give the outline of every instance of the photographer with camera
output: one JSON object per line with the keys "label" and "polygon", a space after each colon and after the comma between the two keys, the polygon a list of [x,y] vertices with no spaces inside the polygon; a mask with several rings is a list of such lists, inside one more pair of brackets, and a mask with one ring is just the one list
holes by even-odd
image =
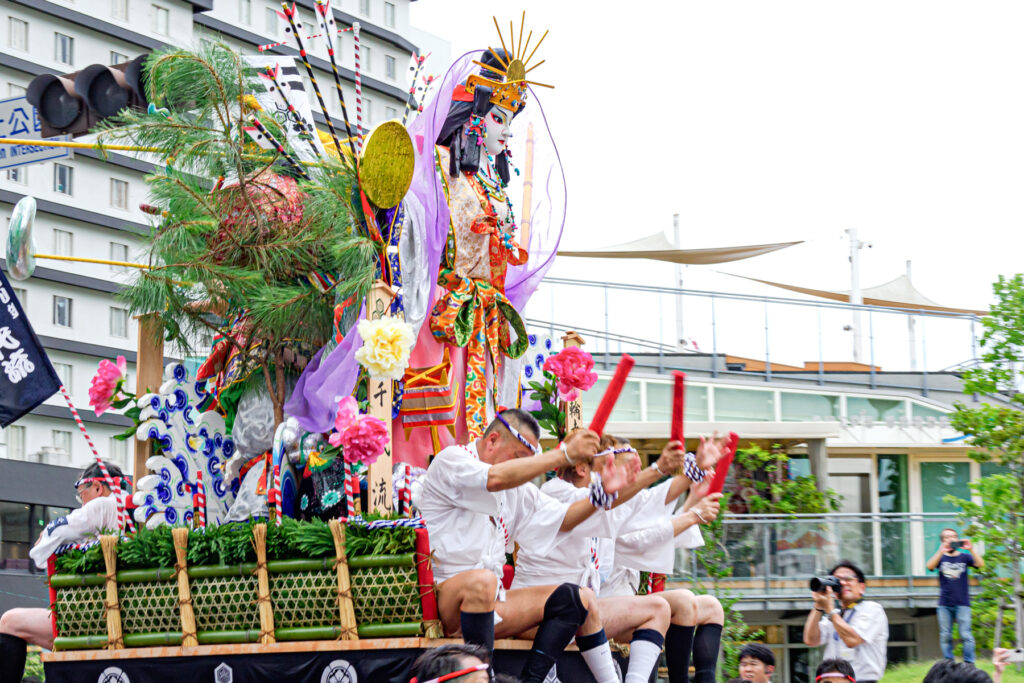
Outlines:
{"label": "photographer with camera", "polygon": [[968,588],[968,567],[983,568],[984,564],[980,553],[974,549],[970,539],[959,540],[957,531],[951,528],[941,530],[939,548],[926,564],[929,571],[938,569],[940,592],[937,610],[941,649],[945,659],[954,659],[952,630],[954,619],[958,625],[963,647],[964,663],[973,664],[975,660],[975,642],[971,629],[972,616]]}
{"label": "photographer with camera", "polygon": [[[873,683],[881,679],[885,671],[887,644],[889,632],[885,611],[879,603],[862,600],[866,587],[864,573],[850,561],[840,561],[830,572],[829,576],[812,578],[810,584],[814,605],[805,622],[803,636],[804,643],[811,647],[824,646],[823,659],[840,658],[850,662],[859,683]],[[841,606],[835,605],[837,596]]]}

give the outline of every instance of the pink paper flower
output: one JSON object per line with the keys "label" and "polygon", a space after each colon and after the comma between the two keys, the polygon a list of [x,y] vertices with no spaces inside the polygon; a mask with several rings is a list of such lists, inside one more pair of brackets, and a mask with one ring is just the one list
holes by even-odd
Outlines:
{"label": "pink paper flower", "polygon": [[594,362],[590,354],[577,347],[568,347],[556,354],[547,358],[544,363],[543,370],[555,376],[560,399],[566,401],[574,401],[579,397],[580,391],[589,390],[597,380],[597,375],[593,370]]}
{"label": "pink paper flower", "polygon": [[115,398],[121,381],[127,377],[126,362],[124,356],[118,356],[116,364],[106,359],[100,361],[96,375],[92,378],[92,382],[89,391],[89,402],[97,417],[111,408],[111,403]]}
{"label": "pink paper flower", "polygon": [[387,427],[383,421],[373,416],[359,414],[357,402],[354,397],[348,396],[340,400],[334,426],[335,430],[327,439],[332,446],[341,446],[345,460],[350,463],[362,462],[367,465],[373,464],[384,451],[388,444],[388,434]]}

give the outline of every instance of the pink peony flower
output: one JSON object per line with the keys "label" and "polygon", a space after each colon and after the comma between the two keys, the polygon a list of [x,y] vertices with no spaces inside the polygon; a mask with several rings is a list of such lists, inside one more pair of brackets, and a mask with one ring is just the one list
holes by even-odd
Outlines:
{"label": "pink peony flower", "polygon": [[106,359],[101,360],[96,374],[93,378],[89,391],[89,402],[97,417],[111,408],[111,403],[115,398],[118,391],[118,385],[127,375],[125,356],[118,356],[116,364]]}
{"label": "pink peony flower", "polygon": [[590,354],[577,347],[568,347],[556,354],[547,358],[544,363],[543,370],[556,376],[559,398],[565,401],[574,401],[579,397],[580,391],[587,391],[596,383],[597,375],[593,370],[594,362]]}
{"label": "pink peony flower", "polygon": [[359,414],[356,399],[350,395],[339,401],[334,427],[335,431],[327,439],[332,446],[341,446],[345,460],[350,463],[361,462],[369,466],[383,453],[388,444],[388,433],[386,424],[376,417]]}

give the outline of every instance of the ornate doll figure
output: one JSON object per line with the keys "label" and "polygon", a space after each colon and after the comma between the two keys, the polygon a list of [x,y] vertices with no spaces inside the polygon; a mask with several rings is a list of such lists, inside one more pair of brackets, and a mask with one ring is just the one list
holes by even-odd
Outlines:
{"label": "ornate doll figure", "polygon": [[[508,145],[510,121],[525,105],[526,85],[522,82],[504,83],[475,73],[453,92],[453,103],[437,140],[437,171],[444,188],[450,214],[450,225],[437,279],[439,290],[429,321],[430,333],[437,340],[453,347],[453,381],[464,381],[465,431],[469,438],[478,438],[487,424],[488,396],[493,411],[502,356],[518,358],[527,346],[525,326],[518,312],[505,296],[505,282],[508,265],[525,265],[529,254],[516,242],[516,220],[506,188],[509,180]],[[501,54],[486,53],[484,70],[503,70],[507,57]],[[430,347],[422,331],[418,345]]]}

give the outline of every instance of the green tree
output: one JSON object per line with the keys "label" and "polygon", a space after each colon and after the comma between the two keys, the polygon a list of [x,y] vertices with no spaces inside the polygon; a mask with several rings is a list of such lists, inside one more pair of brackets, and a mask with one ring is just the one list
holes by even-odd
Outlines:
{"label": "green tree", "polygon": [[[707,589],[721,601],[726,617],[722,639],[722,681],[738,676],[738,655],[744,643],[764,638],[764,632],[752,630],[745,622],[741,612],[733,608],[740,598],[736,593],[722,585],[723,581],[733,576],[735,564],[746,559],[752,564],[763,546],[755,534],[745,533],[735,534],[737,526],[724,524],[724,513],[711,524],[703,528],[706,544],[695,552],[700,571],[696,579],[698,593]],[[746,499],[751,513],[786,515],[824,513],[838,510],[839,497],[833,490],[819,491],[813,476],[789,477],[790,457],[780,445],[773,445],[769,451],[751,443],[747,448],[738,449],[733,466],[733,475],[739,489],[753,489],[760,494]],[[722,510],[728,510],[729,493],[721,500]],[[772,533],[773,529],[765,527],[762,533]],[[699,576],[700,572],[707,576],[703,581]],[[730,526],[735,531],[729,536]]]}
{"label": "green tree", "polygon": [[[986,566],[983,576],[983,597],[997,604],[1015,603],[1016,627],[1016,643],[1019,647],[1024,639],[1024,615],[1021,607],[1022,591],[1021,572],[1024,555],[1024,408],[1024,311],[1024,276],[1018,274],[1011,277],[1000,276],[993,288],[996,300],[983,322],[981,363],[963,373],[964,393],[982,397],[974,407],[958,402],[951,421],[953,427],[966,435],[971,457],[980,462],[994,462],[1006,469],[1004,473],[988,476],[971,486],[980,503],[958,500],[972,538],[984,542]],[[997,576],[1011,576],[1011,581],[997,580]]]}

